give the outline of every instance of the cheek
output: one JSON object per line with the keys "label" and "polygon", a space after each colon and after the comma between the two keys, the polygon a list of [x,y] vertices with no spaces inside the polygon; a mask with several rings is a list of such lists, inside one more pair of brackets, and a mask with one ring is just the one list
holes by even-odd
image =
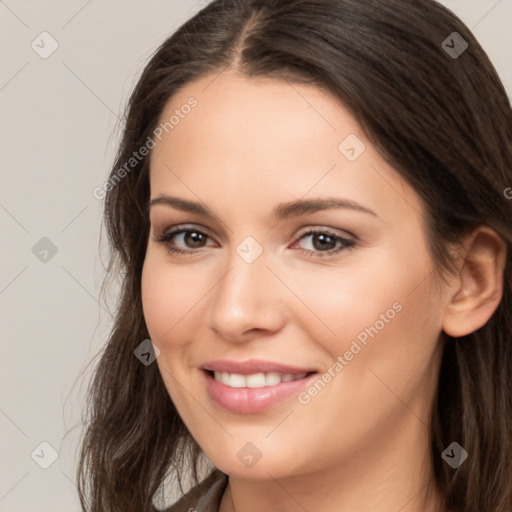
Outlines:
{"label": "cheek", "polygon": [[177,345],[175,340],[183,339],[175,334],[180,330],[181,321],[193,307],[198,305],[203,292],[195,281],[193,272],[182,270],[178,267],[173,268],[148,251],[143,269],[141,282],[142,294],[142,302],[145,320],[151,338],[161,350]]}
{"label": "cheek", "polygon": [[310,333],[315,332],[314,339],[326,349],[330,356],[334,358],[348,349],[352,340],[359,338],[363,343],[368,336],[365,330],[376,323],[380,331],[399,315],[404,296],[403,290],[407,285],[394,277],[394,269],[388,267],[385,271],[374,263],[380,257],[373,252],[368,262],[358,260],[357,264],[336,268],[318,268],[294,286],[294,290],[308,308],[305,314],[294,316],[302,325],[303,330]]}
{"label": "cheek", "polygon": [[[420,365],[422,357],[427,356],[432,352],[440,330],[441,311],[435,295],[431,290],[430,262],[426,251],[408,254],[406,247],[397,252],[383,250],[376,254],[375,250],[366,261],[358,260],[357,266],[338,270],[327,268],[312,275],[306,282],[302,282],[297,294],[307,300],[307,305],[312,314],[305,315],[301,321],[303,329],[315,333],[315,339],[333,359],[350,351],[358,353],[357,358],[349,353],[347,358],[356,359],[363,363],[368,358],[380,358],[397,360],[417,357]],[[421,240],[415,247],[421,247]]]}
{"label": "cheek", "polygon": [[[314,310],[325,313],[322,319],[335,331],[336,336],[323,329],[326,334],[321,338],[315,337],[331,358],[331,366],[325,369],[326,385],[313,385],[299,396],[301,414],[295,415],[297,431],[302,431],[313,423],[315,429],[331,439],[330,448],[344,450],[348,440],[354,440],[354,446],[364,434],[375,440],[381,432],[393,433],[400,418],[410,415],[413,421],[418,421],[405,404],[428,423],[428,400],[436,385],[436,349],[440,327],[438,321],[440,307],[436,305],[435,296],[429,290],[430,282],[422,266],[409,262],[409,267],[396,265],[388,268],[388,273],[344,276],[340,281],[331,281],[330,288],[332,295],[326,292],[309,305]],[[358,276],[373,288],[370,295],[358,285]],[[330,433],[332,424],[339,426],[335,435]],[[344,283],[344,290],[338,287]]]}

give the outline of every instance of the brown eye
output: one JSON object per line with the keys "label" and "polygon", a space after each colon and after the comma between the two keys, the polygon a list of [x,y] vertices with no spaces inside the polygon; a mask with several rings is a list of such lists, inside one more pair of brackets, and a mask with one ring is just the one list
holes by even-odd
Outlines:
{"label": "brown eye", "polygon": [[195,231],[185,231],[184,234],[183,240],[187,246],[191,248],[195,248],[202,247],[207,237],[203,233]]}
{"label": "brown eye", "polygon": [[[182,228],[169,231],[158,237],[155,237],[155,241],[164,244],[171,253],[188,254],[193,253],[195,249],[199,249],[205,247],[207,241],[210,237],[205,233],[197,229],[189,229]],[[176,245],[180,246],[182,247],[176,247]]]}
{"label": "brown eye", "polygon": [[348,239],[335,234],[329,231],[323,230],[311,230],[300,237],[299,241],[309,237],[313,241],[311,242],[312,250],[302,249],[301,252],[309,256],[318,257],[325,257],[332,256],[346,249],[353,249],[356,245],[356,241],[352,239]]}
{"label": "brown eye", "polygon": [[321,251],[333,249],[336,245],[336,240],[334,236],[328,235],[324,233],[315,233],[312,238],[313,242],[313,247],[317,250]]}

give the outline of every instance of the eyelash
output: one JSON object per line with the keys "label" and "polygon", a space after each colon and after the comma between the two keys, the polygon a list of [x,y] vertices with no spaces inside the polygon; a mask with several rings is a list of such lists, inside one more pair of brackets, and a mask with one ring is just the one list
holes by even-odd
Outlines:
{"label": "eyelash", "polygon": [[[327,251],[314,251],[303,249],[299,249],[302,254],[311,257],[328,257],[339,253],[344,250],[352,250],[357,246],[357,242],[355,240],[342,237],[328,230],[322,229],[315,230],[310,230],[300,236],[297,242],[303,238],[311,235],[320,234],[328,235],[331,238],[336,242],[341,242],[341,247]],[[167,250],[172,254],[186,255],[190,256],[194,253],[199,251],[194,249],[186,250],[177,248],[170,245],[171,240],[178,234],[194,232],[209,237],[206,233],[198,229],[188,228],[181,228],[165,233],[161,236],[155,237],[155,241],[166,245]]]}

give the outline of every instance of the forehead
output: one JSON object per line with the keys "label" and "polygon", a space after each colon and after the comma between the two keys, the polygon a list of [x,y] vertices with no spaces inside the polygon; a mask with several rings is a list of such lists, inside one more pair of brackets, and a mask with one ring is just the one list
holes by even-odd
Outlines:
{"label": "forehead", "polygon": [[257,204],[281,202],[306,196],[341,195],[355,201],[371,203],[389,217],[421,210],[421,204],[415,193],[381,157],[365,136],[358,122],[340,102],[325,91],[315,86],[294,84],[281,80],[265,78],[249,78],[230,72],[205,76],[185,86],[168,102],[158,122],[164,128],[151,156],[151,179],[152,197],[158,194],[179,192],[189,199],[219,202],[228,198],[246,211]]}
{"label": "forehead", "polygon": [[[180,135],[190,141],[191,132],[186,126],[193,124],[194,131],[206,149],[210,141],[214,141],[215,145],[221,143],[243,142],[247,145],[253,140],[255,154],[259,148],[268,150],[268,146],[275,148],[277,143],[286,144],[281,153],[292,148],[296,154],[301,148],[301,140],[310,138],[313,133],[320,135],[328,144],[342,134],[361,132],[357,122],[337,100],[325,91],[316,86],[295,84],[282,80],[267,78],[249,78],[231,71],[206,76],[188,84],[174,95],[167,104],[159,120],[161,126],[174,117],[172,129],[173,138],[177,145],[180,140]],[[198,103],[193,109],[187,108],[192,98]],[[261,148],[261,144],[271,137],[274,142]],[[230,149],[236,152],[237,148],[234,143]]]}

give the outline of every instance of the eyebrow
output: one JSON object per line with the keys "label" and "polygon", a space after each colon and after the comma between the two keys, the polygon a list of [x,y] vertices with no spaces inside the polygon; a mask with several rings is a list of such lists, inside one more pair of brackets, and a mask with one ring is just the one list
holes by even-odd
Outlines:
{"label": "eyebrow", "polygon": [[[304,200],[305,199],[281,203],[274,208],[271,213],[272,217],[280,220],[314,213],[320,211],[332,209],[348,209],[372,215],[378,218],[378,215],[370,209],[356,202],[346,199],[329,197]],[[150,201],[149,208],[158,205],[166,205],[185,212],[212,218],[217,216],[208,208],[200,203],[172,196],[164,195],[160,195]]]}

